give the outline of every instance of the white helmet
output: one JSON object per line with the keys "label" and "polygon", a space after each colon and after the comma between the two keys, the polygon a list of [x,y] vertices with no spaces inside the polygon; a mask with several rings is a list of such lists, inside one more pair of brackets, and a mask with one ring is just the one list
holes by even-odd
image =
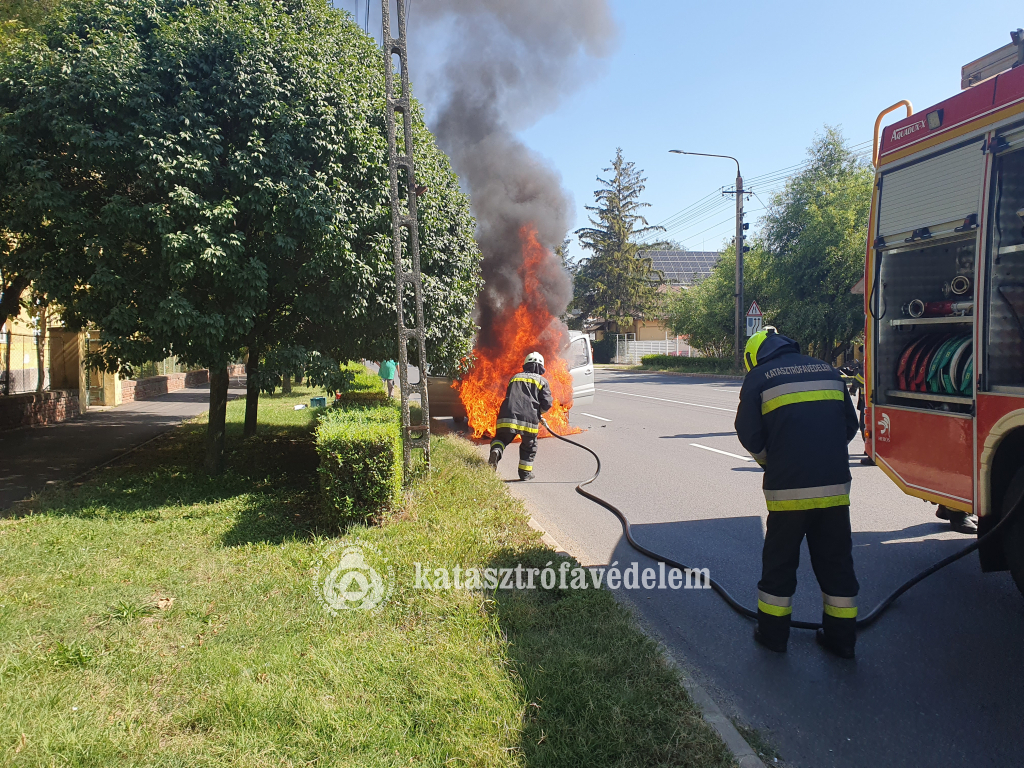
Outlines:
{"label": "white helmet", "polygon": [[542,368],[544,365],[544,359],[542,355],[538,352],[535,351],[528,354],[525,359],[524,364],[534,363],[538,363]]}

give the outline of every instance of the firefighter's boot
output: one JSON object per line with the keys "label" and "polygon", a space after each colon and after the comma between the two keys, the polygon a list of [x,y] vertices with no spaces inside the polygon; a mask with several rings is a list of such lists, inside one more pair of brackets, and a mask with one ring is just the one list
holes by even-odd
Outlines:
{"label": "firefighter's boot", "polygon": [[762,609],[766,604],[759,599],[758,624],[754,634],[754,640],[763,646],[776,653],[786,653],[790,631],[791,615],[791,607],[789,612],[780,614],[776,606],[768,605],[769,613]]}
{"label": "firefighter's boot", "polygon": [[[853,632],[852,627],[849,633],[849,639],[846,632],[838,633],[834,630],[831,632],[827,629],[822,628],[817,630],[816,635],[816,640],[818,644],[831,653],[843,659],[851,659],[855,658],[855,642],[852,636]],[[839,620],[842,621],[852,621],[850,620]]]}
{"label": "firefighter's boot", "polygon": [[500,445],[492,443],[488,460],[488,464],[494,469],[497,470],[498,465],[502,457],[502,449]]}

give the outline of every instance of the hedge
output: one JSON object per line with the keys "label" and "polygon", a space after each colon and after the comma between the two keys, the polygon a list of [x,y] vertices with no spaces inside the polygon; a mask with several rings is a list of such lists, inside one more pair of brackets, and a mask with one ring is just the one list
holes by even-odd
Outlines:
{"label": "hedge", "polygon": [[675,370],[709,373],[734,374],[734,361],[730,358],[696,357],[687,357],[657,354],[642,356],[641,363],[644,367],[676,369]]}
{"label": "hedge", "polygon": [[320,461],[318,470],[320,485],[322,523],[327,527],[340,528],[349,523],[378,517],[396,509],[401,504],[403,476],[403,449],[401,435],[401,414],[396,402],[380,405],[349,404],[330,409],[322,416],[316,431],[316,446]]}

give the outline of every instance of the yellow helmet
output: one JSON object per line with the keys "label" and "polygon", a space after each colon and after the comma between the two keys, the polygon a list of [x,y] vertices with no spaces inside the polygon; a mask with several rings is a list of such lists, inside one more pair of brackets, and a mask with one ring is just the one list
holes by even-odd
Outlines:
{"label": "yellow helmet", "polygon": [[761,346],[769,335],[777,333],[777,329],[773,326],[766,326],[763,330],[754,334],[749,338],[744,350],[744,363],[745,367],[748,372],[754,368],[757,364],[757,354]]}

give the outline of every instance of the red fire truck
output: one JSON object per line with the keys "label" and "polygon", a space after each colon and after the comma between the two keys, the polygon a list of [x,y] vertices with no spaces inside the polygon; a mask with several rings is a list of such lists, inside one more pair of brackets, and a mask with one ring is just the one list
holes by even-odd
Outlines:
{"label": "red fire truck", "polygon": [[[1017,30],[1008,45],[964,67],[960,93],[917,114],[903,101],[880,114],[875,126],[875,185],[870,218],[865,279],[866,448],[879,467],[906,493],[955,510],[978,513],[980,536],[991,529],[1008,510],[1024,482],[1024,32]],[[1024,517],[1019,516],[999,539],[980,548],[983,571],[1009,570],[1024,593]],[[878,131],[885,115],[903,107],[908,116]]]}

